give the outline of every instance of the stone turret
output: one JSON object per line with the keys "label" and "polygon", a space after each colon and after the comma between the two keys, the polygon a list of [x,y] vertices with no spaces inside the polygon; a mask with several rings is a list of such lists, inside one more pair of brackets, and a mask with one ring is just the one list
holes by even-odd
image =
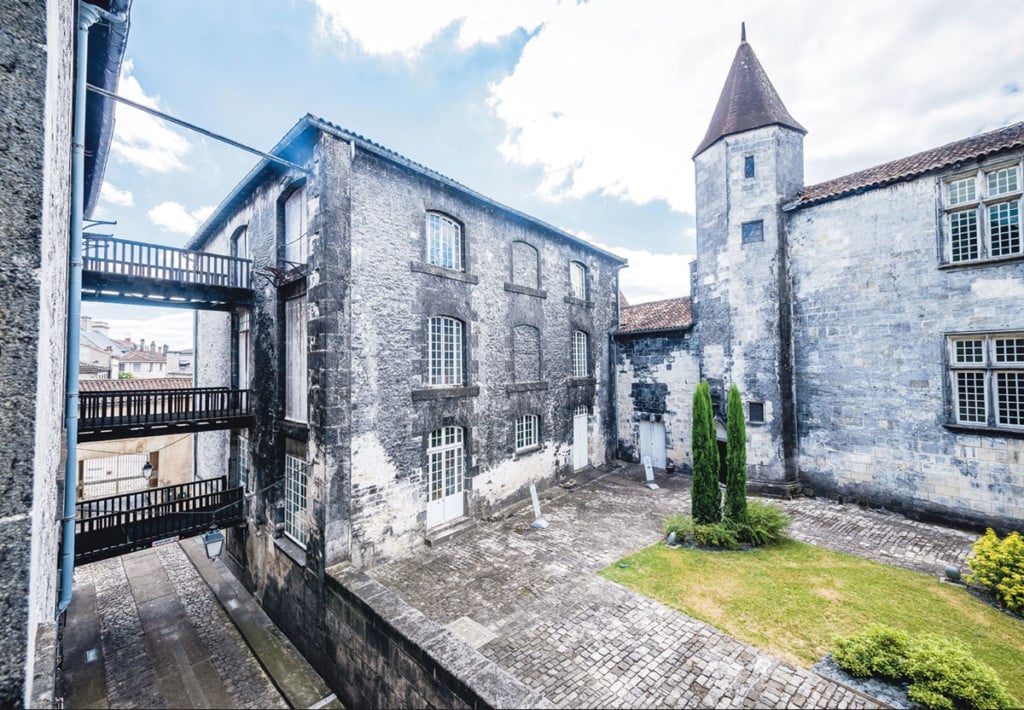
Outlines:
{"label": "stone turret", "polygon": [[790,115],[746,39],[745,29],[707,132],[695,152],[697,260],[692,273],[693,309],[702,375],[711,385],[716,417],[725,424],[725,395],[732,382],[741,387],[748,421],[749,486],[752,491],[788,495],[797,491],[796,433],[793,397],[789,286],[785,224],[781,206],[796,195],[803,186],[803,136],[807,131]]}

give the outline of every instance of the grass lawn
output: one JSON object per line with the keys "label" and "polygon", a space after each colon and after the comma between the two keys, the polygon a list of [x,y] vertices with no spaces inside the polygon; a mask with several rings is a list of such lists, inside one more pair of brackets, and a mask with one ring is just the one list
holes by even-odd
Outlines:
{"label": "grass lawn", "polygon": [[834,638],[862,630],[869,623],[882,623],[911,633],[936,632],[962,640],[983,661],[995,669],[1011,694],[1024,701],[1024,623],[984,604],[958,586],[940,583],[936,577],[885,565],[803,543],[788,540],[772,546],[741,552],[709,552],[684,548],[670,549],[658,543],[622,560],[629,566],[621,569],[616,563],[601,571],[601,575],[708,623],[735,637],[807,669],[827,654]]}

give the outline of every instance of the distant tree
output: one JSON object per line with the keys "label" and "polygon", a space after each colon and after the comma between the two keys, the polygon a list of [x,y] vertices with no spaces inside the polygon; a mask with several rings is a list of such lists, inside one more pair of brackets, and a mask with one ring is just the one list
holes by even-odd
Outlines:
{"label": "distant tree", "polygon": [[726,465],[727,470],[724,515],[725,519],[740,525],[747,524],[746,477],[746,439],[744,415],[740,391],[736,384],[732,384],[728,395],[727,416]]}
{"label": "distant tree", "polygon": [[719,461],[709,385],[706,381],[702,381],[695,391],[693,401],[691,444],[693,463],[693,476],[691,492],[691,512],[694,522],[698,524],[707,524],[721,521],[721,497],[718,480]]}
{"label": "distant tree", "polygon": [[118,379],[134,379],[134,377],[133,373],[129,372],[119,372],[118,375]]}

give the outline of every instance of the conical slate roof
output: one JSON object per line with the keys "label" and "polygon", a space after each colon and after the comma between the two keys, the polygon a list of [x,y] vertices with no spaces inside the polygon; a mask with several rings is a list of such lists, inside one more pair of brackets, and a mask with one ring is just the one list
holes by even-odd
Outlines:
{"label": "conical slate roof", "polygon": [[783,125],[805,134],[807,130],[790,115],[746,39],[745,29],[707,132],[693,156],[694,158],[721,138],[729,135],[770,125]]}

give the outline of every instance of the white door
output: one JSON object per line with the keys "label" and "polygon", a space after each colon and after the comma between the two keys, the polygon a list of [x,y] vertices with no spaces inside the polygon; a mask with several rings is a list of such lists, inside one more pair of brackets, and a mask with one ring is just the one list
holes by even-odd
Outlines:
{"label": "white door", "polygon": [[463,480],[464,476],[464,449],[463,428],[448,426],[431,432],[428,450],[428,483],[427,528],[432,527],[462,516],[464,512]]}
{"label": "white door", "polygon": [[660,422],[639,421],[640,443],[640,458],[650,457],[653,468],[665,469],[667,462],[665,434],[664,424]]}
{"label": "white door", "polygon": [[573,469],[578,470],[582,469],[589,465],[588,429],[589,413],[589,408],[585,406],[581,406],[576,409],[573,422]]}

